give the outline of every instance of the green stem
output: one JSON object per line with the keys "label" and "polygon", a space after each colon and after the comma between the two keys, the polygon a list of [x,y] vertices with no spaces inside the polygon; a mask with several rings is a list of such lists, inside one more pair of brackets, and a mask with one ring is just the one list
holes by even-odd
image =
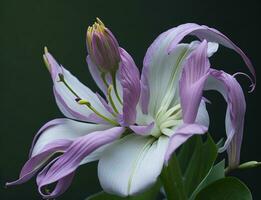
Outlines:
{"label": "green stem", "polygon": [[72,94],[80,100],[77,100],[79,104],[85,105],[97,115],[106,121],[112,124],[117,126],[118,124],[117,122],[108,118],[97,111],[91,104],[91,103],[86,100],[82,100],[78,94],[71,88],[69,84],[65,81],[64,76],[63,74],[58,74],[60,80],[59,81],[63,83]]}
{"label": "green stem", "polygon": [[114,103],[111,95],[112,85],[110,85],[107,92],[108,94],[108,98],[111,105],[113,109],[116,114],[120,114],[119,113]]}
{"label": "green stem", "polygon": [[119,124],[115,121],[108,118],[97,111],[88,101],[84,100],[83,101],[82,99],[78,101],[79,104],[87,106],[90,110],[91,110],[97,115],[106,121],[116,126]]}
{"label": "green stem", "polygon": [[166,194],[168,200],[187,200],[183,182],[182,175],[179,164],[175,154],[172,158],[169,162],[168,166],[164,168],[162,172],[160,177],[164,187]]}
{"label": "green stem", "polygon": [[116,84],[116,74],[117,73],[113,72],[111,74],[112,79],[112,83],[115,94],[118,100],[121,105],[123,104],[121,99],[118,93],[117,87]]}
{"label": "green stem", "polygon": [[239,165],[238,166],[233,168],[229,167],[225,168],[225,174],[229,174],[231,171],[239,169],[240,170],[244,169],[248,169],[252,168],[259,167],[261,166],[261,162],[255,161],[249,161],[244,163],[243,163]]}
{"label": "green stem", "polygon": [[108,85],[106,78],[106,73],[102,72],[101,75],[101,77],[107,89],[109,87],[109,83]]}
{"label": "green stem", "polygon": [[118,113],[119,115],[119,113],[114,103],[111,95],[111,91],[113,88],[113,87],[110,83],[110,86],[107,82],[106,77],[106,73],[102,72],[101,75],[101,77],[107,89],[107,93],[108,97],[107,95],[108,99],[107,100],[109,101],[113,109],[116,114],[113,114],[115,117]]}
{"label": "green stem", "polygon": [[78,98],[80,98],[78,94],[71,88],[69,84],[65,81],[64,76],[63,74],[59,73],[58,75],[60,80],[59,81],[63,83],[67,88],[70,92]]}

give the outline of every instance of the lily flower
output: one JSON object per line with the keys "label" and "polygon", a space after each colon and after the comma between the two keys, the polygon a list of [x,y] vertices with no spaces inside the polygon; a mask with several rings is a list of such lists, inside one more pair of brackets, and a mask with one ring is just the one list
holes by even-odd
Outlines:
{"label": "lily flower", "polygon": [[[237,52],[243,59],[254,77],[252,87],[255,87],[255,71],[250,61],[240,48],[224,35],[217,30],[196,24],[183,24],[161,34],[151,45],[145,55],[141,77],[139,71],[130,55],[123,48],[118,47],[120,57],[118,66],[115,68],[110,55],[106,57],[100,49],[93,54],[89,44],[87,60],[90,73],[102,92],[102,96],[94,93],[57,62],[51,54],[45,49],[44,59],[53,80],[54,85],[53,89],[56,102],[61,111],[67,118],[55,119],[47,123],[39,130],[34,139],[28,160],[22,169],[19,180],[6,184],[11,185],[22,184],[37,174],[37,182],[40,194],[45,198],[54,198],[66,191],[72,180],[76,169],[81,165],[98,159],[98,176],[102,187],[106,192],[122,196],[135,195],[145,190],[155,183],[162,170],[175,150],[193,135],[206,133],[209,126],[209,118],[203,93],[206,90],[215,90],[221,93],[227,102],[226,127],[227,140],[220,151],[228,150],[230,167],[238,166],[240,155],[245,111],[246,107],[243,90],[233,75],[212,68],[209,59],[218,49],[218,43]],[[113,64],[104,71],[105,65],[97,63],[94,54],[105,56],[100,58]],[[201,40],[188,43],[181,43],[182,39],[188,35],[196,36]],[[56,183],[55,188],[51,191],[44,190],[52,183]],[[108,38],[101,33],[99,40],[106,42]],[[88,36],[88,41],[93,41],[92,36]],[[118,61],[117,52],[114,59]],[[113,70],[115,75],[111,76]]]}

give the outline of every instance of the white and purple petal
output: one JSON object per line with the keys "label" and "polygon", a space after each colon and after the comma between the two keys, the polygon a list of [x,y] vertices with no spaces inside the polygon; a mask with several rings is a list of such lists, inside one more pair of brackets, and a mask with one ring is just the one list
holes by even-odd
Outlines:
{"label": "white and purple petal", "polygon": [[185,61],[179,84],[180,100],[182,111],[182,116],[184,123],[194,123],[196,118],[200,102],[201,102],[204,85],[207,78],[209,74],[210,65],[207,54],[207,42],[204,40],[190,55]]}
{"label": "white and purple petal", "polygon": [[212,69],[210,73],[210,76],[206,84],[205,90],[216,90],[222,94],[227,103],[226,120],[225,118],[226,125],[226,129],[227,139],[224,145],[220,150],[221,152],[227,149],[228,151],[229,164],[232,168],[238,166],[240,159],[240,150],[242,141],[244,125],[244,119],[246,108],[246,104],[244,94],[242,89],[240,85],[237,81],[233,76],[226,73],[225,72]]}
{"label": "white and purple petal", "polygon": [[206,26],[192,23],[186,23],[188,24],[183,24],[174,28],[169,30],[176,33],[176,37],[171,41],[171,43],[168,48],[168,52],[170,53],[175,50],[178,46],[178,45],[186,35],[193,35],[198,37],[202,40],[205,39],[210,42],[215,42],[220,44],[235,51],[236,52],[240,55],[249,69],[254,79],[251,86],[253,91],[254,87],[255,89],[256,77],[255,70],[250,60],[243,51],[226,36],[217,30],[213,28],[210,28]]}
{"label": "white and purple petal", "polygon": [[[97,85],[104,94],[105,96],[107,93],[107,89],[108,89],[105,84],[103,80],[102,81],[101,72],[98,67],[98,66],[95,65],[92,61],[89,55],[88,55],[86,59],[86,63],[87,61],[89,71],[92,76],[93,80],[95,81]],[[111,82],[111,78],[109,73],[108,72],[105,76],[105,78],[108,84],[112,83]]]}
{"label": "white and purple petal", "polygon": [[[174,29],[170,29],[159,36],[152,44],[147,51],[144,59],[142,72],[141,77],[141,94],[140,105],[143,113],[146,114],[155,115],[162,105],[163,104],[167,105],[171,103],[170,102],[174,104],[177,103],[178,95],[178,83],[182,69],[182,65],[187,56],[201,43],[198,41],[194,41],[189,44],[178,44],[176,48],[168,55],[168,48],[172,40],[174,40],[178,32]],[[209,42],[207,51],[209,56],[213,55],[218,49],[218,44]]]}
{"label": "white and purple petal", "polygon": [[[37,133],[34,138],[30,152],[28,161],[25,164],[22,169],[18,180],[6,184],[9,185],[14,185],[23,183],[27,181],[35,175],[46,163],[51,157],[57,153],[61,153],[65,151],[72,143],[76,138],[86,135],[94,131],[101,131],[112,127],[108,125],[96,124],[91,124],[79,122],[64,118],[53,120],[45,124]],[[84,158],[82,164],[93,161],[98,159],[103,150],[102,148],[98,149],[88,156]]]}
{"label": "white and purple petal", "polygon": [[119,70],[120,70],[119,77],[123,92],[122,91],[123,97],[122,119],[124,123],[124,125],[130,125],[135,123],[137,111],[136,113],[136,107],[138,103],[140,96],[140,74],[138,69],[133,59],[132,58],[124,49],[120,48],[119,51],[120,49],[121,60]]}
{"label": "white and purple petal", "polygon": [[181,65],[188,52],[188,44],[179,44],[177,49],[170,55],[168,55],[166,50],[169,38],[172,38],[171,35],[166,35],[166,39],[164,41],[158,42],[158,39],[154,42],[148,50],[146,54],[144,59],[142,72],[141,79],[141,108],[144,114],[149,114],[155,116],[159,109],[162,104],[163,98],[166,97],[166,94],[170,89],[173,97],[175,93],[175,83],[178,81]]}
{"label": "white and purple petal", "polygon": [[[41,178],[38,179],[38,186],[40,191],[44,186],[48,186],[49,184],[54,183],[58,181],[56,187],[58,187],[60,182],[75,171],[85,158],[97,149],[102,146],[112,142],[117,139],[121,136],[125,129],[122,127],[115,127],[102,131],[96,131],[81,137],[77,138],[71,145],[62,156],[49,167],[42,171],[43,177],[41,174]],[[56,190],[57,188],[53,189]]]}
{"label": "white and purple petal", "polygon": [[62,139],[58,139],[48,144],[40,151],[36,155],[31,157],[24,165],[20,173],[19,178],[18,180],[11,182],[6,183],[6,186],[21,184],[27,181],[33,177],[50,158],[58,152],[63,152],[71,145],[72,141],[70,140]]}
{"label": "white and purple petal", "polygon": [[[88,108],[78,104],[74,99],[80,98],[86,100],[91,103],[94,108],[104,115],[109,118],[113,118],[113,116],[107,111],[99,100],[95,93],[92,92],[89,88],[84,85],[66,69],[58,64],[57,62],[49,52],[45,52],[44,57],[48,65],[48,68],[51,74],[54,84],[53,89],[56,101],[58,106],[63,113],[66,117],[78,120],[90,122],[101,123],[106,123]],[[61,76],[70,88],[67,87],[63,81],[61,81]]]}

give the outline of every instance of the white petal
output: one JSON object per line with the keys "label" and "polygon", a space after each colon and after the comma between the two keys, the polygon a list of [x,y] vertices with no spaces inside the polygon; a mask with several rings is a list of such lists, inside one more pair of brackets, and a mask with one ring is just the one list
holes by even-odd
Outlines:
{"label": "white petal", "polygon": [[188,48],[188,45],[184,44],[180,44],[171,55],[168,55],[166,50],[164,47],[163,49],[159,48],[156,55],[155,53],[152,58],[148,61],[144,62],[144,68],[149,65],[148,75],[147,73],[148,79],[150,92],[149,109],[149,113],[153,116],[156,114],[162,104],[163,98],[167,98],[167,93],[172,92],[170,100],[171,102],[173,95],[175,92],[175,86],[179,78],[181,67],[182,62],[186,56]]}
{"label": "white petal", "polygon": [[[103,105],[99,100],[96,94],[94,93],[67,70],[63,67],[59,65],[52,55],[50,53],[46,52],[44,56],[49,66],[49,70],[50,70],[54,85],[53,88],[54,93],[57,104],[60,109],[66,117],[78,120],[92,122],[100,122],[101,118],[97,117],[93,112],[93,111],[86,107],[87,106],[80,105],[74,100],[79,97],[90,102],[93,107],[99,112],[109,118],[113,118],[113,116],[105,109]],[[59,75],[63,75],[64,80],[66,84],[65,83],[60,81]],[[69,86],[67,88],[66,83]]]}
{"label": "white petal", "polygon": [[[218,51],[219,45],[218,43],[212,42],[208,42],[207,54],[209,58],[210,57]],[[191,41],[191,45],[195,46],[193,47],[196,48],[201,42],[197,40],[196,40],[192,42]]]}
{"label": "white petal", "polygon": [[[83,116],[86,116],[87,120],[85,121],[89,121],[88,118],[94,112],[85,106],[81,105],[79,105],[75,100],[76,98],[68,89],[62,82],[56,82],[58,81],[54,82],[54,89],[57,103],[61,110],[62,112],[65,108],[61,107],[66,105],[67,109],[73,111],[73,113],[71,113],[72,117],[77,119],[78,115],[74,113],[78,113]],[[65,79],[68,84],[80,97],[81,98],[90,102],[91,104],[96,110],[109,118],[112,118],[112,115],[107,111],[99,100],[96,94],[92,92],[89,88],[84,85],[75,77],[67,70],[65,68],[61,68],[63,69],[62,71]],[[58,98],[58,94],[60,97],[62,98]]]}
{"label": "white petal", "polygon": [[133,135],[129,135],[111,145],[104,153],[99,162],[98,169],[98,174],[101,185],[106,192],[111,193],[122,196],[133,195],[143,191],[154,183],[156,182],[157,178],[160,174],[163,166],[164,157],[168,143],[168,137],[162,136],[157,140],[155,142],[155,138],[151,137],[144,137]]}
{"label": "white petal", "polygon": [[204,100],[202,100],[199,107],[197,115],[195,122],[199,124],[204,125],[204,126],[209,127],[209,115],[206,109],[206,104]]}
{"label": "white petal", "polygon": [[35,144],[32,151],[32,156],[36,155],[38,153],[42,150],[44,146],[58,139],[68,139],[73,140],[80,136],[82,136],[90,133],[94,131],[103,130],[104,130],[110,127],[109,125],[93,124],[86,123],[74,121],[69,119],[63,119],[63,122],[55,125],[49,126],[43,130],[42,130],[40,135]]}
{"label": "white petal", "polygon": [[218,43],[212,42],[208,42],[208,47],[207,51],[208,57],[210,57],[215,53],[216,53],[219,47]]}

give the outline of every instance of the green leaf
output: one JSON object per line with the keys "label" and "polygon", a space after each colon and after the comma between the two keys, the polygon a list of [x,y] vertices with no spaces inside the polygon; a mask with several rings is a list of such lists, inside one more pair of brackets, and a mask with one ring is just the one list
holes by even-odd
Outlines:
{"label": "green leaf", "polygon": [[252,196],[250,191],[245,184],[238,179],[234,177],[228,177],[216,181],[213,183],[209,185],[199,192],[196,197],[195,200],[204,200],[202,199],[211,200],[252,200]]}
{"label": "green leaf", "polygon": [[168,166],[165,166],[162,171],[160,177],[160,179],[163,184],[164,190],[165,190],[167,199],[171,200],[173,199],[178,200],[182,200],[187,199],[187,196],[185,192],[183,179],[182,174],[178,160],[175,154],[176,153],[174,153],[169,161]]}
{"label": "green leaf", "polygon": [[[184,184],[187,195],[189,197],[198,186],[201,182],[206,176],[209,172],[213,165],[217,157],[217,147],[216,145],[209,134],[208,134],[207,138],[205,142],[202,141],[201,136],[192,136],[195,137],[192,148],[193,148],[192,154],[188,155],[186,155],[186,158],[189,157],[191,158],[187,164],[187,167],[185,171],[183,179],[184,179]],[[180,157],[180,160],[182,160],[182,157]]]}
{"label": "green leaf", "polygon": [[118,200],[125,199],[114,195],[112,195],[108,194],[102,191],[102,192],[97,193],[88,197],[86,200],[106,200],[104,199],[109,200]]}
{"label": "green leaf", "polygon": [[183,174],[186,172],[187,166],[188,166],[195,149],[198,142],[199,144],[200,140],[200,136],[193,136],[182,145],[180,150],[177,156],[177,158],[179,162],[181,170]]}
{"label": "green leaf", "polygon": [[151,200],[156,199],[157,196],[159,192],[160,186],[160,182],[158,181],[155,185],[147,190],[143,193],[136,196],[122,197],[120,197],[115,195],[109,194],[103,191],[95,194],[85,199],[86,200],[149,200],[147,199]]}
{"label": "green leaf", "polygon": [[189,199],[192,200],[194,200],[198,192],[210,184],[217,180],[224,178],[225,176],[224,170],[225,166],[225,160],[223,160],[221,161],[210,169],[209,172],[194,191]]}

